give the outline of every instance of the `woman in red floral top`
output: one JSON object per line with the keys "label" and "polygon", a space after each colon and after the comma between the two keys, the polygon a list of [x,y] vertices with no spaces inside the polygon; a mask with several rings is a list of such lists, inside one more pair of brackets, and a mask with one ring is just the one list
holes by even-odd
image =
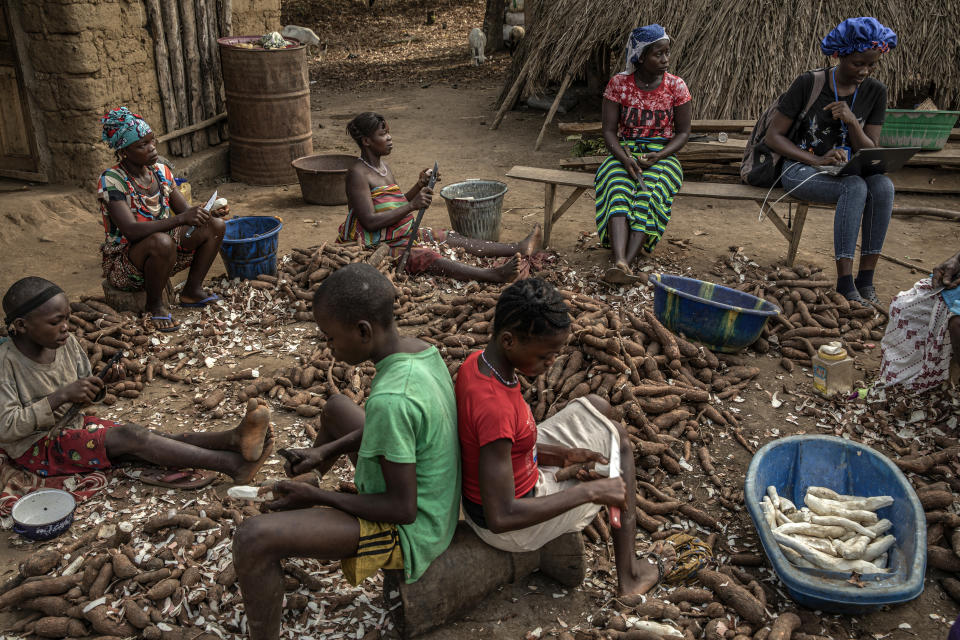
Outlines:
{"label": "woman in red floral top", "polygon": [[614,266],[607,270],[604,279],[617,284],[627,284],[637,279],[630,267],[642,248],[650,253],[660,239],[670,218],[672,202],[682,183],[682,169],[675,155],[688,140],[691,122],[691,95],[683,79],[666,72],[669,62],[670,40],[662,26],[654,24],[632,30],[627,46],[627,68],[609,81],[604,93],[602,116],[604,141],[611,154],[598,169],[595,179],[596,201],[596,222],[601,244],[612,249]]}

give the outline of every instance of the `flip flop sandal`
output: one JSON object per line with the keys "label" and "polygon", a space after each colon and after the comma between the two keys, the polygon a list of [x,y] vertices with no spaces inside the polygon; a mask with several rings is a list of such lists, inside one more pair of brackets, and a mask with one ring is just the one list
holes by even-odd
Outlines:
{"label": "flip flop sandal", "polygon": [[603,280],[608,283],[624,285],[633,284],[641,280],[641,277],[629,274],[619,267],[610,267],[605,272],[603,276]]}
{"label": "flip flop sandal", "polygon": [[666,538],[664,542],[673,546],[676,554],[673,567],[663,578],[665,583],[675,584],[694,579],[698,571],[708,565],[713,559],[713,549],[700,539],[688,534],[677,533]]}
{"label": "flip flop sandal", "polygon": [[175,489],[192,490],[203,488],[209,485],[218,477],[219,473],[214,471],[193,469],[172,470],[168,469],[141,469],[139,476],[135,476],[130,473],[126,475],[139,480],[144,484]]}
{"label": "flip flop sandal", "polygon": [[194,302],[183,302],[182,299],[179,305],[182,308],[201,308],[219,300],[220,299],[218,295],[214,293],[206,297],[201,300]]}
{"label": "flip flop sandal", "polygon": [[[154,323],[156,330],[163,332],[174,332],[179,330],[180,326],[179,324],[173,321],[172,313],[160,316],[150,316],[150,320]],[[167,321],[173,323],[172,325],[165,327],[158,326],[155,322],[159,320],[162,321]]]}

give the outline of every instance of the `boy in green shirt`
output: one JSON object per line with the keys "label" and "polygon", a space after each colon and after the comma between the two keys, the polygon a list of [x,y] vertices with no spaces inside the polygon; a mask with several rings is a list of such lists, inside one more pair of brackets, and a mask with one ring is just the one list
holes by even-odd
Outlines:
{"label": "boy in green shirt", "polygon": [[459,516],[460,462],[454,390],[450,375],[437,350],[419,339],[399,336],[393,315],[394,285],[370,265],[358,263],[343,267],[329,276],[314,294],[313,315],[336,359],[353,365],[372,359],[377,371],[364,410],[342,395],[331,396],[324,408],[320,432],[313,448],[286,451],[288,474],[297,475],[315,469],[323,475],[343,453],[352,457],[358,495],[325,490],[304,482],[284,480],[272,487],[274,499],[265,505],[275,512],[245,520],[234,535],[233,553],[252,640],[279,638],[283,592],[281,560],[292,556],[342,560],[344,575],[355,585],[380,569],[403,569],[408,582],[416,581],[451,541]]}

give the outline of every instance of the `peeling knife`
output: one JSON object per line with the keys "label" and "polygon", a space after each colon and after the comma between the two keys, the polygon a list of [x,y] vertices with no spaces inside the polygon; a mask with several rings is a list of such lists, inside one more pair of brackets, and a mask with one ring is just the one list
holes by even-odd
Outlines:
{"label": "peeling knife", "polygon": [[[613,478],[620,477],[622,472],[621,468],[620,445],[616,434],[612,433],[609,460],[609,477]],[[621,524],[621,513],[619,507],[609,506],[608,508],[610,524],[613,528],[620,528]]]}

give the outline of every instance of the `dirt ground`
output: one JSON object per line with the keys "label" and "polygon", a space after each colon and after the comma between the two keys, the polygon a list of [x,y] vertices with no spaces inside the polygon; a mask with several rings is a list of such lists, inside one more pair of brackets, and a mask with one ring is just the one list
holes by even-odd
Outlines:
{"label": "dirt ground", "polygon": [[[512,165],[555,167],[573,145],[552,127],[540,152],[532,151],[544,112],[523,109],[509,113],[499,129],[491,132],[492,104],[501,87],[494,70],[508,63],[503,53],[484,72],[472,72],[467,62],[465,35],[462,50],[450,49],[446,72],[430,81],[413,78],[386,89],[359,81],[345,88],[347,74],[335,73],[336,92],[324,84],[322,63],[313,67],[315,152],[352,153],[356,149],[345,130],[347,121],[360,111],[375,110],[387,117],[394,139],[394,152],[388,161],[403,187],[415,180],[419,170],[438,161],[445,185],[468,178],[501,179],[510,186],[504,202],[502,240],[520,240],[534,223],[542,220],[543,186],[503,178]],[[4,181],[0,185],[0,252],[3,256],[0,291],[24,275],[42,275],[59,283],[74,297],[100,293],[99,246],[103,236],[92,188],[43,187]],[[761,265],[773,265],[785,255],[786,243],[769,221],[758,222],[756,205],[680,197],[675,204],[671,223],[657,251],[654,268],[709,279],[713,265],[736,246]],[[464,620],[426,636],[436,640],[446,640],[479,633],[494,638],[519,638],[539,627],[546,633],[585,622],[604,602],[601,589],[590,585],[563,595],[557,585],[535,576],[505,587],[482,603]],[[216,185],[236,215],[274,215],[283,218],[280,253],[333,240],[346,209],[304,204],[297,185],[265,189],[231,182]],[[960,609],[945,596],[930,570],[924,595],[909,604],[856,617],[821,617],[821,632],[834,638],[941,639]],[[915,217],[893,220],[884,252],[919,265],[915,271],[881,260],[875,280],[884,303],[960,247],[960,224]],[[749,356],[763,372],[738,406],[746,438],[762,444],[782,435],[818,432],[814,419],[799,416],[795,423],[786,421],[789,405],[774,410],[767,394],[782,389],[809,389],[809,372],[784,373],[773,358]],[[112,411],[125,419],[177,431],[193,427],[192,395],[167,384],[155,384],[137,401],[122,400]],[[583,273],[597,271],[608,261],[608,253],[580,236],[594,231],[592,201],[588,192],[554,226],[551,247]],[[831,211],[814,208],[808,217],[798,262],[821,265],[831,274],[832,236]],[[719,470],[740,487],[751,455],[734,442],[725,441],[714,454]],[[31,546],[6,530],[0,533],[0,576],[5,575],[31,552]],[[746,510],[728,515],[727,538],[740,550],[757,542]],[[284,411],[275,413],[282,446],[303,439],[300,423]],[[269,370],[291,364],[280,348],[272,356],[253,355],[243,365]],[[423,223],[435,227],[449,226],[446,209],[438,196]],[[875,350],[857,359],[865,380],[874,377],[879,361]],[[925,203],[956,209],[956,200],[900,197],[897,204]],[[683,482],[691,491],[704,495],[702,478],[694,474]],[[236,417],[203,421],[204,429],[226,428]],[[204,201],[214,185],[193,185],[195,200]],[[595,118],[597,110],[586,108],[560,119]],[[14,618],[11,613],[1,613],[0,630]],[[223,274],[222,263],[216,262],[210,276]],[[596,563],[591,579],[605,576]],[[90,167],[91,187],[100,168]],[[279,475],[280,466],[271,466],[267,474]],[[164,413],[157,411],[157,401],[164,402]]]}

